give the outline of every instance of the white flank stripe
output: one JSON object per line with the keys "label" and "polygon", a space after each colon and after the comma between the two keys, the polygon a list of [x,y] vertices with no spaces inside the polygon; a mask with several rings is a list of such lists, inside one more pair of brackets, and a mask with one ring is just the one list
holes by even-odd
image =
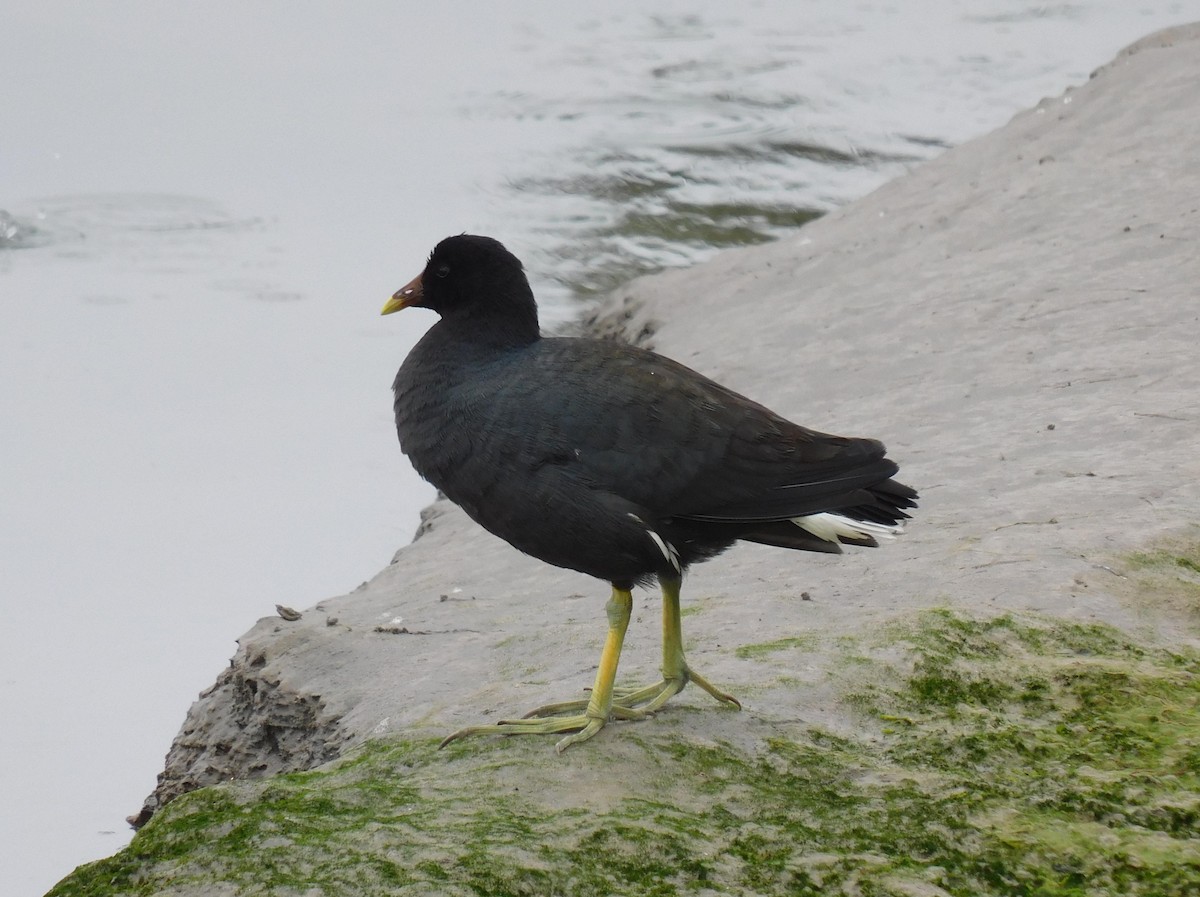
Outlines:
{"label": "white flank stripe", "polygon": [[818,514],[792,518],[793,523],[825,541],[838,542],[841,535],[850,538],[873,537],[877,539],[890,540],[903,532],[903,525],[889,525],[866,521],[855,520],[841,515],[830,513]]}
{"label": "white flank stripe", "polygon": [[648,534],[658,547],[664,556],[677,572],[681,572],[677,551],[658,534],[652,530],[647,530]]}
{"label": "white flank stripe", "polygon": [[[674,546],[667,542],[656,532],[647,527],[646,532],[654,542],[664,557],[674,568],[678,572],[682,573],[677,551]],[[637,515],[628,511],[627,516],[645,527],[645,522]]]}

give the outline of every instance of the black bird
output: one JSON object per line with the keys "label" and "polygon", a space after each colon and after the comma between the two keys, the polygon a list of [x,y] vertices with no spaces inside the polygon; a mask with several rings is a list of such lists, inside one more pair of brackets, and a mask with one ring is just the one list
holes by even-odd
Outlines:
{"label": "black bird", "polygon": [[[807,429],[665,357],[632,346],[586,338],[542,338],[536,304],[521,262],[493,238],[465,234],[446,238],[435,247],[422,273],[385,303],[383,315],[411,306],[433,309],[441,317],[412,350],[396,375],[394,409],[400,444],[418,472],[485,528],[531,556],[611,582],[607,637],[590,699],[542,706],[520,719],[466,728],[449,736],[442,744],[471,734],[572,733],[557,743],[558,750],[593,736],[612,717],[637,720],[655,712],[691,681],[725,704],[741,705],[691,669],[684,658],[679,599],[682,574],[691,564],[712,558],[740,540],[800,550],[839,553],[843,544],[873,547],[898,533],[917,492],[891,479],[898,469],[878,440],[835,436]],[[638,690],[613,690],[617,665],[632,606],[631,588],[658,578],[664,599],[663,681]]]}

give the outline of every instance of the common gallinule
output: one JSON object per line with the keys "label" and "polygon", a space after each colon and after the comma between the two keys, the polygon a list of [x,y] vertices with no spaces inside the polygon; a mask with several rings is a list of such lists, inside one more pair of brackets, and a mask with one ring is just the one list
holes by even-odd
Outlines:
{"label": "common gallinule", "polygon": [[[536,303],[520,261],[493,238],[465,234],[446,238],[435,247],[422,273],[388,300],[383,315],[411,306],[433,309],[441,317],[410,352],[394,381],[394,408],[400,444],[418,472],[483,527],[535,558],[606,580],[613,588],[607,607],[608,633],[590,698],[539,707],[522,719],[466,728],[449,736],[442,744],[473,734],[571,733],[557,743],[558,750],[593,736],[611,718],[638,719],[654,713],[691,681],[718,700],[739,707],[740,703],[692,670],[684,658],[680,614],[680,581],[689,565],[712,558],[740,539],[798,550],[840,553],[842,544],[873,547],[898,533],[917,496],[914,490],[891,479],[898,469],[878,440],[829,435],[802,427],[670,359],[628,345],[588,338],[545,338],[540,335]],[[657,578],[663,594],[663,681],[641,689],[614,690],[615,675],[632,605],[631,587]]]}

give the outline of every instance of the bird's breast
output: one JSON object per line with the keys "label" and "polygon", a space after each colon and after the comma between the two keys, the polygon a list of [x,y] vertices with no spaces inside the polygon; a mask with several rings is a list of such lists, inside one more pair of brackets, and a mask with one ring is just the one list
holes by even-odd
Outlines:
{"label": "bird's breast", "polygon": [[501,479],[523,466],[522,456],[530,451],[529,438],[522,433],[537,433],[537,427],[526,430],[513,425],[520,420],[529,421],[528,411],[522,412],[520,397],[513,395],[512,361],[504,356],[480,356],[461,352],[430,352],[431,347],[419,345],[402,366],[394,384],[396,428],[401,447],[419,473],[456,502],[468,508],[483,501]]}

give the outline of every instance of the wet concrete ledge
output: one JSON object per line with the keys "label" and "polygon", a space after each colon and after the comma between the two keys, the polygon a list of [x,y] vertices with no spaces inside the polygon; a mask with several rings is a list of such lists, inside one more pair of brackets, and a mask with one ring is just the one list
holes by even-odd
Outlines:
{"label": "wet concrete ledge", "polygon": [[[592,326],[640,339],[809,427],[881,437],[923,499],[915,520],[899,543],[827,559],[746,545],[693,570],[685,587],[685,631],[691,664],[744,700],[743,713],[729,712],[689,689],[653,721],[612,724],[590,743],[556,756],[552,739],[476,740],[450,753],[433,754],[437,738],[457,728],[578,695],[591,680],[604,630],[605,584],[525,558],[444,502],[427,509],[420,537],[356,592],[324,601],[293,621],[266,617],[242,637],[230,666],[190,710],[138,824],[180,795],[215,783],[263,780],[231,791],[224,828],[283,773],[320,767],[369,741],[376,744],[398,789],[409,771],[428,788],[460,788],[463,798],[520,788],[553,825],[553,811],[585,809],[598,819],[635,799],[706,812],[688,781],[720,775],[686,760],[689,750],[724,765],[766,763],[793,774],[795,746],[811,746],[814,732],[859,743],[888,738],[882,721],[904,703],[898,692],[870,707],[847,697],[911,675],[923,656],[911,625],[955,632],[956,621],[1035,620],[1049,631],[1112,632],[1147,651],[1188,659],[1200,643],[1196,597],[1162,571],[1175,560],[1185,581],[1200,537],[1200,354],[1200,252],[1200,25],[1162,31],[1134,44],[1088,80],[775,244],[723,253],[706,264],[635,281],[612,295]],[[177,894],[258,893],[251,870],[205,877],[203,850],[151,857],[140,837],[103,871],[131,892],[153,880]],[[632,683],[656,678],[658,595],[639,591],[621,676]],[[425,844],[400,864],[409,871],[436,857],[412,892],[471,893],[481,879],[455,879],[453,844]],[[752,885],[713,866],[713,892]],[[57,893],[90,893],[86,866]],[[709,850],[736,842],[734,834],[697,836]],[[509,865],[548,863],[498,847]],[[506,893],[537,893],[537,886],[509,876]],[[629,879],[605,879],[612,893],[638,893]],[[437,811],[457,818],[480,810],[459,802]],[[758,787],[749,773],[727,773],[742,789]],[[200,796],[177,816],[196,824]],[[846,674],[847,657],[861,658],[862,674]],[[574,828],[577,848],[597,832]],[[957,893],[945,881],[920,893]],[[449,826],[466,839],[487,836]],[[374,827],[362,839],[387,839]]]}

